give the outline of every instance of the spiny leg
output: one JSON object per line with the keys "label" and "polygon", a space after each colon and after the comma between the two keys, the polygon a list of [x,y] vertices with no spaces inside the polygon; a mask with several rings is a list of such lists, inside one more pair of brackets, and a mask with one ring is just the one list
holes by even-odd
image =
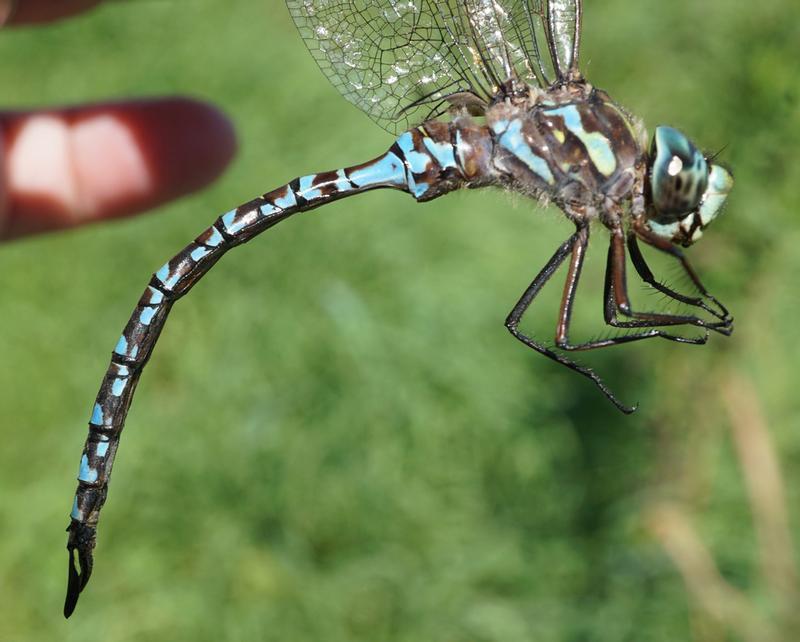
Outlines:
{"label": "spiny leg", "polygon": [[[574,344],[569,342],[569,333],[572,311],[586,252],[588,246],[589,232],[588,227],[585,233],[576,243],[573,249],[563,293],[556,333],[556,345],[561,349],[568,351],[583,351],[613,346],[651,338],[658,337],[683,343],[705,343],[707,337],[692,339],[669,334],[661,330],[653,328],[620,336]],[[614,315],[614,309],[612,253],[610,248],[606,268],[604,294],[604,311],[607,324]]]}
{"label": "spiny leg", "polygon": [[[679,315],[667,313],[633,311],[627,289],[625,245],[621,229],[612,229],[607,266],[607,276],[605,294],[605,322],[614,327],[627,328],[634,328],[664,326],[690,325],[707,329],[712,329],[707,322],[697,316],[689,315]],[[706,340],[688,339],[671,335],[661,334],[662,338],[688,343],[704,343]],[[617,312],[633,320],[625,321],[620,321],[617,317]]]}
{"label": "spiny leg", "polygon": [[[673,244],[657,237],[640,225],[636,225],[633,232],[628,234],[628,247],[632,261],[642,280],[661,292],[674,299],[700,308],[719,319],[721,323],[713,324],[708,324],[708,327],[726,335],[731,335],[733,319],[727,308],[715,297],[709,293],[702,283],[683,252]],[[637,236],[650,246],[677,259],[688,276],[699,292],[720,309],[715,310],[709,306],[700,298],[684,296],[656,280],[652,272],[647,265],[638,245]]]}
{"label": "spiny leg", "polygon": [[[523,315],[549,279],[561,265],[568,255],[573,254],[570,273],[565,288],[565,300],[569,291],[574,292],[577,286],[583,255],[588,244],[589,230],[588,225],[582,224],[577,226],[576,232],[567,239],[556,251],[523,294],[506,319],[505,325],[514,337],[530,348],[549,358],[590,379],[611,402],[623,413],[629,414],[635,411],[637,407],[629,407],[620,402],[599,376],[594,371],[567,358],[519,331],[518,326]],[[568,326],[569,318],[569,310],[566,316]],[[574,258],[578,247],[578,259]],[[562,319],[564,318],[562,302]]]}
{"label": "spiny leg", "polygon": [[717,330],[724,327],[730,323],[730,319],[727,315],[727,310],[723,312],[712,308],[705,303],[702,298],[689,296],[679,293],[655,278],[642,254],[635,233],[628,233],[628,248],[632,263],[640,277],[643,281],[665,295],[677,301],[700,308],[721,321],[717,323],[709,324],[709,328]]}

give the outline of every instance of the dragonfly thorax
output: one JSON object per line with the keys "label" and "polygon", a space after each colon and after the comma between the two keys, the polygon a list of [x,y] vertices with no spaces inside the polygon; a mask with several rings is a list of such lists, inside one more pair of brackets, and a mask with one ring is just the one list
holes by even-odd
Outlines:
{"label": "dragonfly thorax", "polygon": [[607,198],[613,203],[621,203],[632,198],[637,176],[644,173],[644,153],[636,127],[631,118],[604,93],[584,82],[554,89],[546,92],[532,91],[527,102],[506,101],[490,106],[486,113],[487,124],[495,142],[493,164],[500,175],[512,189],[538,197],[546,197],[557,203],[572,217],[593,218],[604,214]]}

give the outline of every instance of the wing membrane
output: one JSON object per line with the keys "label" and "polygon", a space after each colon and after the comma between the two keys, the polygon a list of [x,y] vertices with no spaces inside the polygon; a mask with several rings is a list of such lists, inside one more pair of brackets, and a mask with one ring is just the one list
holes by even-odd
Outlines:
{"label": "wing membrane", "polygon": [[582,8],[580,0],[549,0],[547,17],[551,55],[559,80],[566,80],[578,74],[577,68],[579,55]]}
{"label": "wing membrane", "polygon": [[461,0],[287,0],[287,5],[304,41],[325,75],[343,96],[385,129],[395,132],[444,112],[449,107],[448,96],[463,94],[487,102],[496,94],[501,84],[512,78],[544,88],[556,80],[563,80],[577,60],[577,36],[580,24],[580,0]]}

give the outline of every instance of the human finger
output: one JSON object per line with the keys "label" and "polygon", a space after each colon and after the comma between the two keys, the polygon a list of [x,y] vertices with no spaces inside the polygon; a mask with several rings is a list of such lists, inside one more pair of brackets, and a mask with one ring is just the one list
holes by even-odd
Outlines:
{"label": "human finger", "polygon": [[7,24],[34,24],[53,21],[85,11],[98,4],[103,0],[0,0],[0,25]]}
{"label": "human finger", "polygon": [[184,98],[163,98],[129,102],[111,103],[29,112],[0,112],[0,238],[12,238],[135,214],[202,187],[222,173],[235,152],[235,135],[229,122],[216,108],[201,102]]}

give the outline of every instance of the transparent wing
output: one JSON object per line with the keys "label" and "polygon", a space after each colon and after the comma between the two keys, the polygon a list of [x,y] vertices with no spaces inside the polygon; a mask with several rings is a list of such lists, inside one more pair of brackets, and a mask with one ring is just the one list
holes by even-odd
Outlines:
{"label": "transparent wing", "polygon": [[579,77],[578,67],[582,10],[582,0],[549,0],[547,16],[548,28],[548,39],[551,49],[551,55],[559,81]]}
{"label": "transparent wing", "polygon": [[543,87],[568,77],[567,73],[577,61],[577,36],[580,25],[580,0],[436,0],[287,0],[287,5],[304,41],[325,75],[343,95],[385,129],[396,132],[446,111],[452,102],[467,104],[488,103],[504,82],[512,78]]}

